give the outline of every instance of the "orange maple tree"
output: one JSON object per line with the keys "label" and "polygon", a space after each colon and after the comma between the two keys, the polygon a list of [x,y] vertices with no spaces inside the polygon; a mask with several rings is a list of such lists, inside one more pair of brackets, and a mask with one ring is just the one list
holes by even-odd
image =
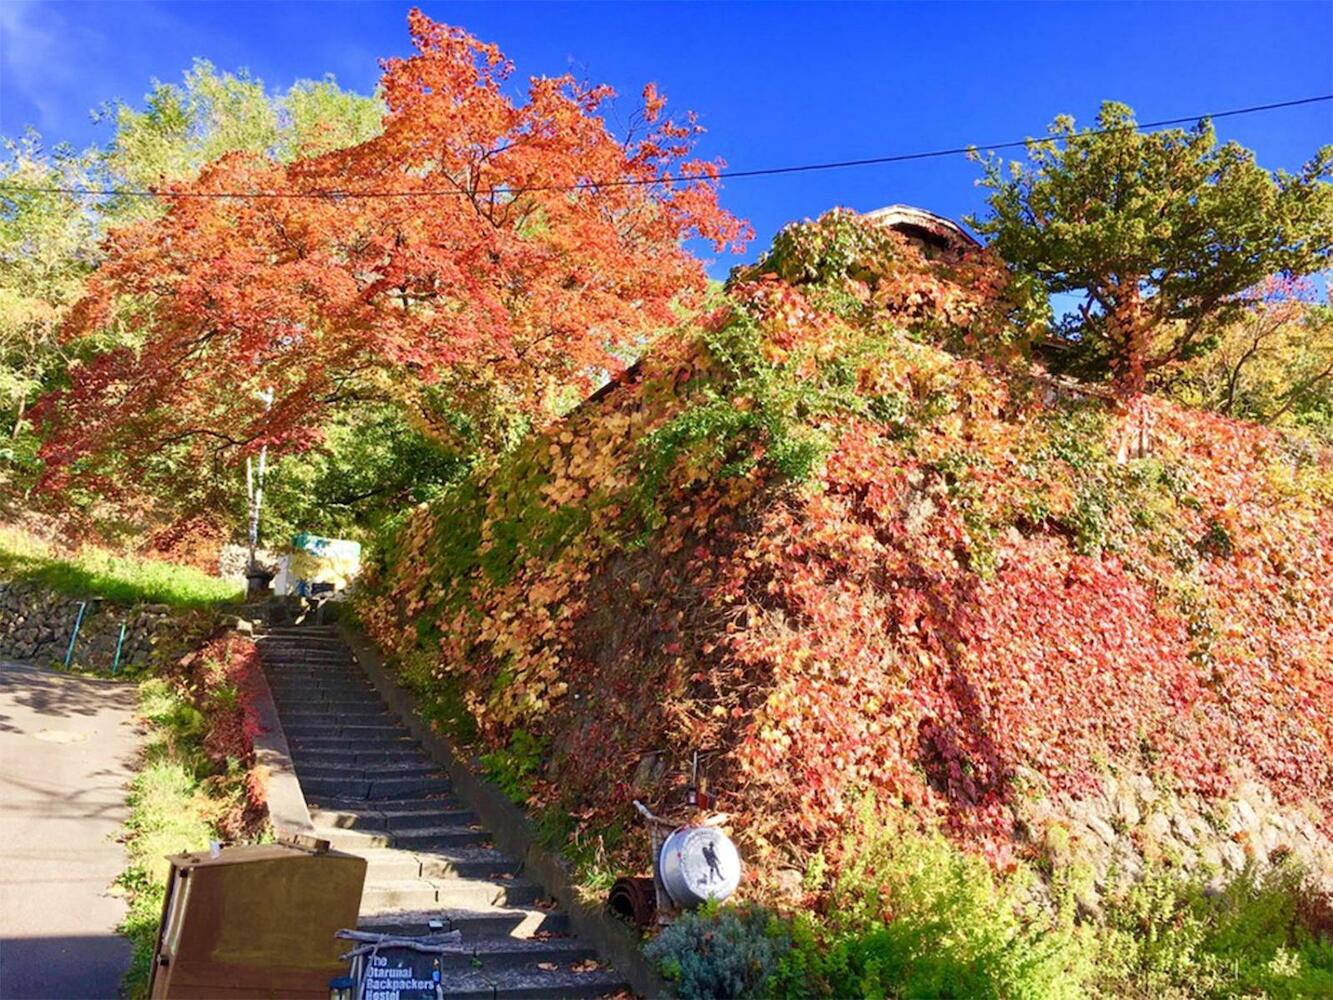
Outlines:
{"label": "orange maple tree", "polygon": [[530,79],[523,104],[510,97],[511,66],[497,48],[413,11],[408,17],[416,54],[386,61],[380,87],[388,110],[382,134],[364,144],[286,166],[247,154],[228,155],[206,168],[199,178],[161,191],[171,206],[162,218],[111,233],[107,264],[94,276],[66,331],[73,338],[117,332],[119,346],[72,370],[70,387],[44,401],[46,489],[58,493],[77,482],[107,499],[129,500],[149,478],[207,464],[217,471],[266,445],[280,453],[313,445],[329,408],[365,397],[397,401],[439,431],[496,408],[541,419],[562,387],[586,388],[604,372],[622,368],[623,350],[673,321],[673,307],[705,289],[705,272],[682,243],[701,237],[719,249],[744,244],[749,229],[717,204],[718,163],[690,159],[698,124],[663,116],[664,100],[650,84],[625,136],[614,135],[601,114],[614,92],[567,77]]}

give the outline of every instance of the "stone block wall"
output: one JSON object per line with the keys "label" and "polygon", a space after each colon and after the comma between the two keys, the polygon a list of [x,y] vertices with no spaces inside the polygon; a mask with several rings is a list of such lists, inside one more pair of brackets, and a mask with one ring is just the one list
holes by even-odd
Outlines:
{"label": "stone block wall", "polygon": [[[1055,864],[1071,865],[1087,874],[1086,883],[1075,888],[1079,905],[1095,913],[1101,893],[1112,883],[1137,881],[1151,865],[1208,876],[1211,890],[1218,890],[1249,865],[1262,869],[1288,855],[1294,856],[1308,872],[1319,892],[1333,894],[1333,844],[1319,828],[1317,811],[1280,803],[1266,787],[1252,780],[1241,781],[1229,797],[1209,800],[1156,787],[1146,775],[1103,776],[1097,792],[1077,800],[1067,795],[1034,795],[1025,802],[1023,824]],[[1029,771],[1028,780],[1036,787],[1040,779]]]}
{"label": "stone block wall", "polygon": [[[28,582],[0,582],[0,657],[46,665],[52,661],[63,662],[79,609],[80,599],[52,592]],[[145,604],[130,607],[90,598],[74,649],[73,664],[85,669],[109,671],[113,664],[121,623],[127,625],[120,663],[122,670],[130,665],[145,665],[156,648],[179,634],[178,615],[165,605]]]}

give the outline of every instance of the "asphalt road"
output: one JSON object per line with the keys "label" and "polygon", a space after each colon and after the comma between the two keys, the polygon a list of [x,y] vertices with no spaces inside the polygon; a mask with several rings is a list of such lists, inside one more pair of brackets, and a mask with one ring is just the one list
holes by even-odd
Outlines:
{"label": "asphalt road", "polygon": [[124,867],[124,853],[116,838],[126,814],[125,796],[138,740],[131,723],[135,698],[133,685],[64,675],[50,670],[0,661],[0,999],[115,997],[130,956],[129,943],[114,932],[126,908],[107,888]]}

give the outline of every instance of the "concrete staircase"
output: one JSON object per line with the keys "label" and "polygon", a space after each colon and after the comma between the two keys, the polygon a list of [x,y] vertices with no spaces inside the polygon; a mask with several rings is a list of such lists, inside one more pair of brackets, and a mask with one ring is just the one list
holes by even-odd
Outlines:
{"label": "concrete staircase", "polygon": [[262,659],[317,835],[337,848],[365,857],[369,863],[359,926],[366,931],[413,935],[460,929],[466,948],[445,963],[444,992],[448,998],[495,998],[600,997],[628,991],[621,976],[596,962],[593,952],[570,935],[568,921],[533,883],[522,878],[517,863],[492,847],[487,833],[451,791],[451,784],[391,712],[332,626],[271,626],[257,637]]}

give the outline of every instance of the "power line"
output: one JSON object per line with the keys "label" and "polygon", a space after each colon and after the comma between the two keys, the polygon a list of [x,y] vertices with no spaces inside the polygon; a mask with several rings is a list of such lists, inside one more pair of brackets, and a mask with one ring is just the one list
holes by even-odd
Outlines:
{"label": "power line", "polygon": [[[744,170],[722,170],[715,174],[676,178],[668,182],[658,178],[622,178],[599,181],[585,181],[570,185],[500,186],[475,193],[485,196],[546,192],[573,192],[603,188],[642,186],[709,179],[732,179],[783,175],[916,161],[966,154],[982,148],[989,151],[1029,147],[1043,142],[1062,141],[1062,136],[1049,136],[963,146],[926,151],[866,158]],[[157,198],[266,199],[353,199],[458,196],[471,194],[457,187],[445,189],[345,191],[341,190],[300,191],[249,191],[183,192],[120,188],[38,187],[0,184],[0,191],[55,194]],[[1160,120],[1140,124],[1088,130],[1077,134],[1081,136],[1107,134],[1124,130],[1145,131],[1177,125],[1265,112],[1333,101],[1333,93],[1299,99]]]}

